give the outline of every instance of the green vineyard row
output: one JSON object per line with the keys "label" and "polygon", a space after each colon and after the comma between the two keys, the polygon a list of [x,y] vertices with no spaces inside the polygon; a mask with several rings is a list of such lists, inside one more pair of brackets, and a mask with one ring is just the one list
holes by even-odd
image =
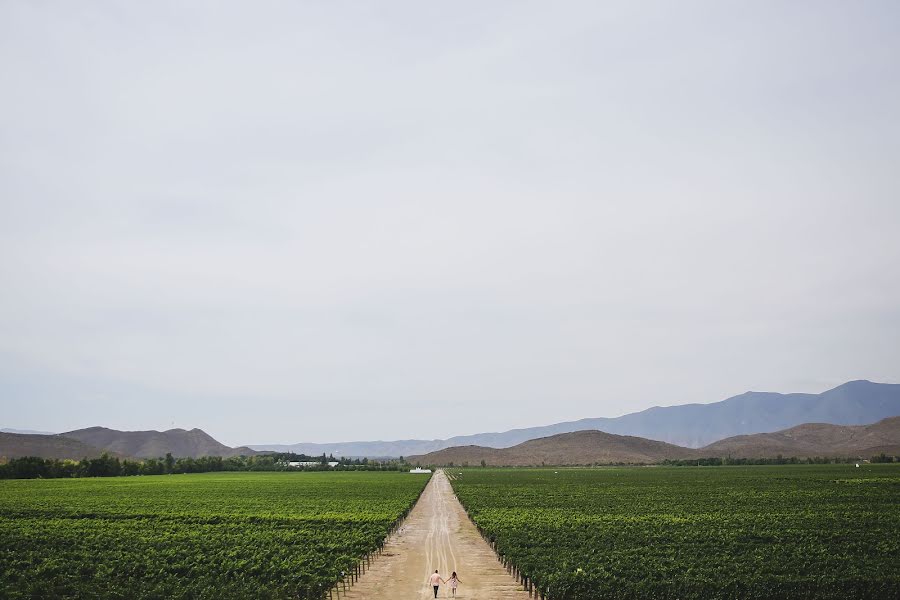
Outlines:
{"label": "green vineyard row", "polygon": [[513,574],[538,597],[554,600],[651,599],[815,598],[819,599],[900,598],[900,468],[894,465],[813,465],[769,467],[550,469],[454,469],[451,484],[473,521]]}
{"label": "green vineyard row", "polygon": [[325,597],[338,581],[355,578],[367,557],[380,549],[386,537],[414,505],[428,480],[400,473],[234,473],[91,479],[19,480],[0,482],[0,598],[157,598],[228,599],[247,598],[317,600]]}

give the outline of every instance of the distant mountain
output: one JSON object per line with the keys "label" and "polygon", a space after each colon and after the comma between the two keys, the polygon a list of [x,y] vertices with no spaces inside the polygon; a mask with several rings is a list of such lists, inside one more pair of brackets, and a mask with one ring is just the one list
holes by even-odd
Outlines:
{"label": "distant mountain", "polygon": [[697,450],[699,456],[729,456],[738,458],[773,457],[780,455],[787,457],[831,456],[868,458],[883,453],[890,455],[900,455],[900,417],[891,417],[870,425],[847,426],[818,423],[808,423],[777,432],[737,436],[724,439]]}
{"label": "distant mountain", "polygon": [[842,425],[862,425],[900,414],[900,384],[883,384],[866,381],[852,381],[820,394],[749,392],[715,403],[656,407],[614,418],[591,418],[545,426],[511,430],[500,433],[486,433],[455,437],[443,440],[407,440],[329,443],[323,444],[302,443],[287,445],[252,445],[255,450],[288,451],[313,455],[325,453],[341,456],[367,456],[372,457],[420,455],[450,447],[474,445],[496,448],[507,448],[532,439],[581,430],[598,430],[616,434],[638,436],[693,448],[698,448],[731,436],[776,431],[805,423],[818,422]]}
{"label": "distant mountain", "polygon": [[101,449],[139,458],[155,458],[165,456],[168,452],[177,458],[184,457],[221,456],[225,457],[257,454],[255,450],[245,447],[231,448],[219,442],[200,429],[172,429],[165,431],[121,431],[100,427],[93,427],[59,434]]}
{"label": "distant mountain", "polygon": [[30,434],[41,435],[56,435],[55,432],[40,431],[34,430],[29,430],[9,428],[0,428],[0,433]]}
{"label": "distant mountain", "polygon": [[[249,447],[258,451],[289,452],[311,456],[321,456],[323,453],[337,457],[360,458],[364,457],[375,458],[393,458],[415,454],[422,454],[445,448],[451,445],[461,445],[449,443],[459,438],[451,438],[447,440],[414,440],[345,442],[329,443],[264,444],[258,445],[252,443]],[[478,436],[464,436],[468,438]]]}
{"label": "distant mountain", "polygon": [[[0,456],[10,459],[26,456],[32,456],[44,458],[80,460],[82,458],[97,458],[107,451],[95,447],[74,439],[58,435],[22,434],[0,432]],[[121,456],[109,451],[111,455]]]}
{"label": "distant mountain", "polygon": [[497,466],[576,465],[621,463],[653,464],[668,459],[684,459],[704,457],[773,458],[779,455],[786,457],[857,457],[868,458],[879,454],[900,455],[900,417],[893,417],[868,425],[847,426],[815,423],[808,423],[774,433],[734,436],[699,449],[693,449],[633,436],[623,436],[592,430],[560,434],[528,441],[509,448],[493,448],[473,445],[447,448],[419,456],[408,456],[409,462],[429,465],[478,465],[483,459],[487,465]]}
{"label": "distant mountain", "polygon": [[638,437],[616,435],[594,430],[589,430],[555,435],[528,441],[512,447],[500,449],[476,446],[451,447],[420,456],[409,456],[410,462],[428,465],[479,465],[483,459],[487,465],[498,466],[580,465],[624,463],[639,464],[651,464],[667,459],[692,458],[696,455],[696,450]]}

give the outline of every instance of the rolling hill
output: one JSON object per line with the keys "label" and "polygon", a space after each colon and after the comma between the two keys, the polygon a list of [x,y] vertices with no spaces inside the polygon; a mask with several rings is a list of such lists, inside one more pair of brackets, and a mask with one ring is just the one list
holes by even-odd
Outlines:
{"label": "rolling hill", "polygon": [[120,454],[97,448],[78,440],[58,435],[23,434],[0,432],[0,456],[8,459],[29,456],[51,459],[69,459],[78,460],[82,458],[97,458],[105,452],[123,458]]}
{"label": "rolling hill", "polygon": [[592,430],[560,434],[528,441],[509,448],[493,448],[473,445],[447,448],[419,456],[411,456],[407,459],[413,463],[432,465],[478,465],[482,461],[491,466],[581,465],[626,463],[643,464],[657,463],[667,459],[682,459],[708,457],[758,458],[791,457],[815,457],[868,458],[879,454],[900,455],[900,417],[891,417],[870,425],[848,426],[814,423],[805,424],[773,433],[735,436],[698,449],[687,448],[634,436],[623,436]]}
{"label": "rolling hill", "polygon": [[129,456],[144,458],[158,458],[170,453],[176,458],[181,457],[221,456],[225,457],[257,454],[257,452],[245,447],[231,448],[219,442],[200,429],[172,429],[164,431],[121,431],[100,427],[92,427],[63,433],[59,435],[99,448]]}
{"label": "rolling hill", "polygon": [[447,448],[421,456],[411,456],[408,460],[413,463],[444,465],[452,464],[459,465],[478,465],[483,459],[487,465],[496,466],[575,465],[626,463],[641,464],[651,464],[667,459],[692,458],[698,451],[657,441],[637,437],[616,435],[594,430],[588,430],[555,435],[528,441],[513,447],[500,449],[476,446],[467,446]]}
{"label": "rolling hill", "polygon": [[637,436],[692,448],[699,448],[728,437],[776,431],[806,423],[817,422],[841,425],[862,425],[900,414],[900,384],[884,384],[860,380],[846,383],[820,394],[757,392],[749,392],[714,403],[656,407],[614,418],[591,418],[545,426],[453,437],[441,440],[413,440],[251,445],[256,450],[288,451],[313,455],[328,453],[337,456],[368,456],[373,457],[421,455],[450,447],[473,445],[495,448],[508,448],[529,440],[575,431],[598,430],[621,435]]}
{"label": "rolling hill", "polygon": [[718,441],[697,451],[699,455],[743,458],[774,457],[778,455],[802,457],[816,456],[859,457],[869,458],[883,452],[890,455],[900,455],[900,417],[891,417],[870,425],[846,426],[818,423],[808,423],[777,432],[737,436]]}

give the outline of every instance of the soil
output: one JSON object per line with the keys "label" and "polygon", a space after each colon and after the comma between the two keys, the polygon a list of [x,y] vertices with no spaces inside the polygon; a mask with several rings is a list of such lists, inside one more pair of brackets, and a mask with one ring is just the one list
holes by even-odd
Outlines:
{"label": "soil", "polygon": [[[433,476],[419,500],[400,529],[389,538],[383,555],[377,557],[370,568],[346,594],[340,594],[343,600],[422,600],[435,597],[427,579],[437,569],[444,580],[449,579],[450,573],[456,570],[460,583],[455,597],[464,600],[523,600],[530,597],[500,563],[496,555],[480,535],[456,497],[444,472],[439,470]],[[443,584],[439,590],[438,598],[453,598],[449,585]]]}

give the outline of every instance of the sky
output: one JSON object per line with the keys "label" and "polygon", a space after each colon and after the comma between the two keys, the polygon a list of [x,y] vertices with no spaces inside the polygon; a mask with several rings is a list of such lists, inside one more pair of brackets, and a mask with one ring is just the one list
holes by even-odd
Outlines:
{"label": "sky", "polygon": [[900,383],[900,6],[892,1],[614,2],[43,2],[4,0],[0,10],[0,426],[60,432],[95,425],[124,429],[201,428],[227,444],[434,438],[628,413],[652,406],[717,401],[748,390],[821,392],[853,378]]}

